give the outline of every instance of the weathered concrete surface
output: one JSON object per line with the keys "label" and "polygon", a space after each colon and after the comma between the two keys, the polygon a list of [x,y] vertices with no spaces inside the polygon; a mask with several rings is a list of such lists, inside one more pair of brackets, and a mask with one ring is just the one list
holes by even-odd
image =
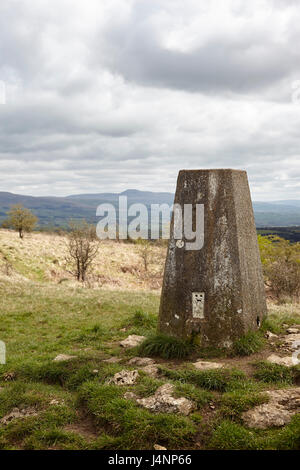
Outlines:
{"label": "weathered concrete surface", "polygon": [[[160,309],[159,331],[185,339],[195,337],[202,346],[230,347],[235,340],[250,330],[257,330],[266,314],[266,304],[262,272],[251,200],[246,171],[220,169],[222,170],[184,170],[179,172],[175,201],[179,205],[192,204],[194,213],[196,212],[196,204],[204,204],[204,246],[198,250],[186,250],[187,239],[183,237],[181,244],[173,237],[174,217],[171,226],[171,234],[165,270]],[[203,318],[194,318],[192,300],[192,293],[204,293],[204,301]]]}

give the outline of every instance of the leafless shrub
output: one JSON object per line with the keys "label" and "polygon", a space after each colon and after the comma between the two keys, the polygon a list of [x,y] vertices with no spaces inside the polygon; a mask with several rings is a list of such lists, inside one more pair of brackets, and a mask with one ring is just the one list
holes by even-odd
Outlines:
{"label": "leafless shrub", "polygon": [[95,227],[84,221],[79,222],[71,221],[69,225],[68,240],[67,248],[68,252],[66,259],[67,265],[72,267],[69,271],[78,281],[84,282],[86,279],[86,275],[89,269],[90,269],[99,249],[99,241],[96,235]]}

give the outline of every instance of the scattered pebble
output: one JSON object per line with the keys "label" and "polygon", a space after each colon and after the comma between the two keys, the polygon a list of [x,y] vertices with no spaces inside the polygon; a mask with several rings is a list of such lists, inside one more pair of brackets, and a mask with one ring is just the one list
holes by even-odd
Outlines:
{"label": "scattered pebble", "polygon": [[274,339],[278,338],[278,335],[271,333],[273,332],[267,331],[265,335],[266,338],[269,339]]}
{"label": "scattered pebble", "polygon": [[157,444],[154,444],[154,450],[160,451],[164,451],[168,449],[167,448]]}
{"label": "scattered pebble", "polygon": [[54,362],[59,362],[70,361],[77,358],[77,356],[75,356],[64,354],[60,354],[54,358],[53,361]]}

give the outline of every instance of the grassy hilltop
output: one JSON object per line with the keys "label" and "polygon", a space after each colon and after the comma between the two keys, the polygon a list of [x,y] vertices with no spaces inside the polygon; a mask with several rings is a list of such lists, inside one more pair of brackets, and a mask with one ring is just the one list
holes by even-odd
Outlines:
{"label": "grassy hilltop", "polygon": [[[284,427],[261,430],[248,429],[241,420],[241,413],[267,400],[262,391],[295,386],[299,380],[299,368],[269,365],[263,361],[272,353],[279,350],[281,337],[288,325],[300,325],[300,307],[297,303],[269,304],[270,317],[258,337],[244,340],[231,355],[222,356],[222,352],[206,351],[204,360],[222,361],[227,369],[203,371],[194,370],[190,363],[201,357],[200,351],[193,350],[185,359],[154,357],[160,371],[156,377],[151,377],[141,370],[135,385],[121,387],[107,383],[108,379],[123,369],[132,370],[138,367],[128,364],[129,358],[142,354],[141,350],[121,348],[119,342],[132,334],[151,337],[155,334],[165,249],[158,245],[152,249],[148,272],[144,271],[140,245],[108,241],[102,242],[92,274],[86,283],[82,284],[74,281],[65,263],[66,241],[63,236],[35,233],[27,235],[22,242],[14,231],[0,230],[0,339],[7,344],[7,364],[0,365],[0,449],[152,449],[157,444],[173,449],[297,449],[300,441],[300,419],[296,416]],[[165,382],[173,383],[177,397],[185,397],[196,403],[196,408],[188,417],[178,414],[154,413],[139,406],[135,401],[124,398],[125,392],[133,392],[140,397],[149,397]],[[272,344],[263,337],[267,329],[278,335],[278,343]],[[52,362],[59,353],[75,357],[66,362]],[[4,424],[1,420],[13,412],[24,416],[10,420]],[[120,362],[102,362],[112,357]]]}

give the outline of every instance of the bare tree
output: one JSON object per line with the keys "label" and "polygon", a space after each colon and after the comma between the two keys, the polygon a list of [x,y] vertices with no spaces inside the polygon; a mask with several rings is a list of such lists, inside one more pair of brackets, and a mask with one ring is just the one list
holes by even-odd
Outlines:
{"label": "bare tree", "polygon": [[149,266],[152,262],[153,255],[152,251],[152,247],[151,243],[148,240],[140,239],[137,241],[139,252],[139,254],[143,262],[145,272],[148,272]]}
{"label": "bare tree", "polygon": [[71,266],[71,274],[75,276],[78,281],[84,282],[86,278],[86,275],[92,264],[98,252],[99,246],[99,240],[97,239],[95,227],[93,225],[89,225],[85,220],[79,222],[73,221],[69,222],[68,242],[67,246],[68,252],[66,259],[68,265]]}

